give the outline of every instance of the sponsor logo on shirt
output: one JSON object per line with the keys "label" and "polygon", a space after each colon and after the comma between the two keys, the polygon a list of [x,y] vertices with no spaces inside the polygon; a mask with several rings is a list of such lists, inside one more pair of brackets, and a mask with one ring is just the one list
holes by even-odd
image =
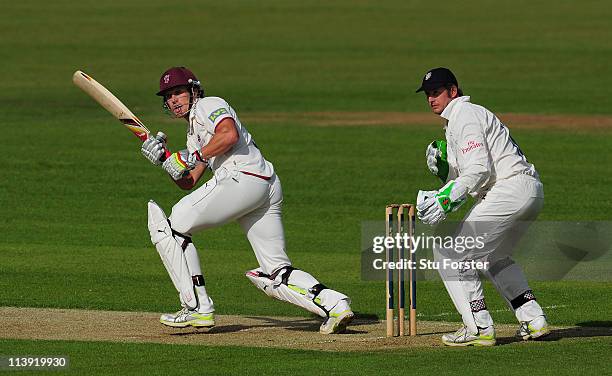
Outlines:
{"label": "sponsor logo on shirt", "polygon": [[216,119],[220,117],[221,115],[228,114],[228,112],[225,108],[221,108],[212,112],[208,117],[210,121],[214,123]]}
{"label": "sponsor logo on shirt", "polygon": [[468,141],[467,146],[466,148],[461,148],[462,154],[465,154],[475,149],[483,146],[483,144],[475,141]]}

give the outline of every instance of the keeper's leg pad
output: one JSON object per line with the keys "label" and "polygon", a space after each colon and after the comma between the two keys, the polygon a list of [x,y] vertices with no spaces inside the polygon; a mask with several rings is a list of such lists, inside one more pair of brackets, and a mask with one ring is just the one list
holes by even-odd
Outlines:
{"label": "keeper's leg pad", "polygon": [[246,272],[246,276],[256,287],[265,292],[268,296],[294,304],[320,316],[325,318],[329,316],[329,312],[342,300],[346,300],[349,305],[351,300],[345,295],[330,289],[325,286],[308,273],[289,266],[281,269],[271,275],[266,274],[259,268]]}
{"label": "keeper's leg pad", "polygon": [[198,302],[194,292],[194,287],[191,275],[183,252],[184,250],[183,243],[188,239],[177,236],[181,241],[177,240],[174,235],[164,211],[152,200],[148,202],[148,226],[152,242],[155,246],[170,277],[181,298],[182,303],[189,309],[194,309],[198,307]]}

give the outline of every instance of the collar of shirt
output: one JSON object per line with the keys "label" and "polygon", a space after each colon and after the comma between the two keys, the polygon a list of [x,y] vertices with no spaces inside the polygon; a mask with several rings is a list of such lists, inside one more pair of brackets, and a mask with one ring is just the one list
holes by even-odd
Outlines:
{"label": "collar of shirt", "polygon": [[203,98],[197,98],[194,99],[191,105],[189,115],[189,122],[188,120],[189,125],[187,130],[189,135],[193,135],[195,132],[194,127],[194,123],[196,120],[196,113],[197,109],[196,106],[199,100]]}
{"label": "collar of shirt", "polygon": [[450,102],[449,103],[440,115],[440,116],[448,121],[450,120],[453,115],[453,111],[457,104],[463,102],[469,102],[470,100],[470,96],[462,96],[454,99]]}

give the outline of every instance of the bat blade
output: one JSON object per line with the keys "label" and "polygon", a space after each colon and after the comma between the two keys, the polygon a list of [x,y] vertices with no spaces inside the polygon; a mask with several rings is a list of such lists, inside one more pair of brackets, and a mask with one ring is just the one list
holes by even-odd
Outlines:
{"label": "bat blade", "polygon": [[77,70],[73,75],[73,83],[81,89],[97,102],[120,121],[143,142],[149,137],[150,132],[140,119],[133,114],[120,100],[101,84],[84,72]]}

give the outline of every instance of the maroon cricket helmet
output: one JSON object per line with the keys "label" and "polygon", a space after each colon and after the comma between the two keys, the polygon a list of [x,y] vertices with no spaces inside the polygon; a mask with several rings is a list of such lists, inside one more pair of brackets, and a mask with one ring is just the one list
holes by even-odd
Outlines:
{"label": "maroon cricket helmet", "polygon": [[180,86],[186,86],[191,87],[195,86],[200,87],[199,81],[195,75],[188,69],[184,67],[172,67],[164,72],[161,76],[159,84],[161,89],[155,95],[162,96],[165,91],[172,88]]}

